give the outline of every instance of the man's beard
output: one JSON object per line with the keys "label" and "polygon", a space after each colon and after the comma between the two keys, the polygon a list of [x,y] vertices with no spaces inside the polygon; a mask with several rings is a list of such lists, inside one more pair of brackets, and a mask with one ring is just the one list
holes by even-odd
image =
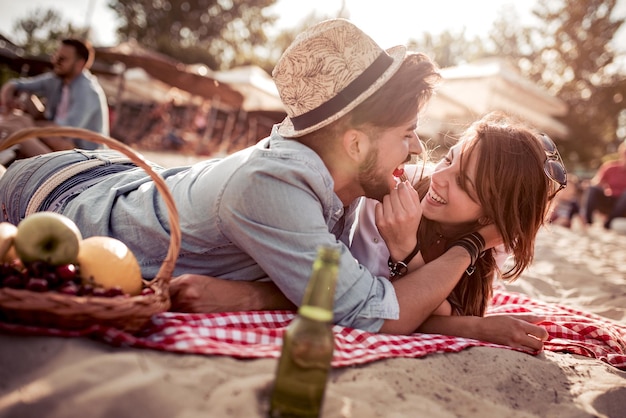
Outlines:
{"label": "man's beard", "polygon": [[68,76],[69,72],[65,70],[58,69],[53,69],[54,72],[57,77],[61,78],[65,78]]}
{"label": "man's beard", "polygon": [[359,169],[359,174],[358,179],[365,196],[382,202],[384,196],[390,193],[389,186],[385,175],[378,172],[378,150],[373,148],[369,153],[364,162]]}

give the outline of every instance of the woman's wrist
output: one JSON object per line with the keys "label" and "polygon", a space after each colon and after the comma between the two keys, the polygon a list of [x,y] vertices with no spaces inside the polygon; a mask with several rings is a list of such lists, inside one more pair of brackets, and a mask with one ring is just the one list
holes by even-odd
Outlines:
{"label": "woman's wrist", "polygon": [[464,236],[453,242],[448,246],[448,249],[457,246],[462,248],[466,250],[470,257],[470,266],[466,269],[466,273],[469,275],[473,274],[475,267],[476,262],[480,256],[484,253],[485,247],[485,241],[481,234],[477,232],[473,232]]}

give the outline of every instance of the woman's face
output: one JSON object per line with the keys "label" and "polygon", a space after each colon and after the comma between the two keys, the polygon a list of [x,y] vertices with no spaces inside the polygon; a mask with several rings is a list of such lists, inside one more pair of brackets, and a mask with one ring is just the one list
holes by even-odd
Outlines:
{"label": "woman's face", "polygon": [[454,227],[464,224],[477,221],[484,213],[477,196],[476,189],[476,169],[478,149],[463,158],[463,142],[461,141],[450,149],[447,155],[437,163],[432,174],[429,190],[421,202],[424,217],[440,223],[445,231],[454,232]]}

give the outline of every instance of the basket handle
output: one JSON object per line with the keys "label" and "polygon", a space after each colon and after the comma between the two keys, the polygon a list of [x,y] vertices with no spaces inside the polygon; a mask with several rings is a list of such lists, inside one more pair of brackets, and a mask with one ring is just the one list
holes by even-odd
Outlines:
{"label": "basket handle", "polygon": [[164,200],[167,208],[170,227],[170,240],[167,254],[154,280],[168,284],[172,276],[181,245],[181,235],[178,211],[170,191],[162,176],[154,170],[143,156],[128,146],[117,140],[86,129],[71,127],[53,127],[26,128],[15,132],[6,138],[0,140],[0,151],[10,147],[30,138],[41,136],[60,136],[83,139],[105,145],[124,154],[147,173],[153,180],[158,191]]}

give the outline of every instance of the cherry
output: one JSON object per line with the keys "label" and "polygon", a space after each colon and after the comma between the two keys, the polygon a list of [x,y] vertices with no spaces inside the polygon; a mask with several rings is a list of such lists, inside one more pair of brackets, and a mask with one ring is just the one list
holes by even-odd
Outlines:
{"label": "cherry", "polygon": [[143,288],[141,292],[141,295],[150,295],[155,293],[155,292],[152,288],[148,287],[144,288]]}
{"label": "cherry", "polygon": [[124,291],[119,286],[115,286],[106,290],[106,296],[109,297],[114,297],[124,295]]}
{"label": "cherry", "polygon": [[45,272],[42,278],[47,282],[49,288],[53,288],[57,287],[60,283],[59,278],[55,273],[51,272],[47,272],[46,274]]}
{"label": "cherry", "polygon": [[48,291],[49,287],[48,286],[48,281],[43,278],[39,278],[33,277],[29,279],[28,280],[26,284],[26,289],[31,291],[38,292],[43,292]]}
{"label": "cherry", "polygon": [[61,280],[65,282],[73,280],[77,277],[77,269],[76,265],[72,264],[66,264],[64,265],[60,265],[55,268],[55,273]]}
{"label": "cherry", "polygon": [[46,263],[42,261],[34,261],[27,266],[27,269],[31,277],[43,277],[44,274],[50,271],[49,269],[49,265]]}
{"label": "cherry", "polygon": [[14,274],[6,276],[5,276],[3,280],[3,286],[11,288],[19,289],[24,288],[24,282],[22,277],[18,275]]}
{"label": "cherry", "polygon": [[59,292],[68,295],[72,296],[77,295],[78,291],[78,287],[75,283],[70,281],[70,282],[65,283],[59,290]]}
{"label": "cherry", "polygon": [[82,296],[91,295],[93,292],[94,288],[92,285],[88,284],[84,284],[79,287],[78,288],[77,296]]}
{"label": "cherry", "polygon": [[100,297],[104,297],[108,296],[107,291],[108,290],[101,287],[95,287],[92,292],[92,295],[95,296]]}
{"label": "cherry", "polygon": [[15,273],[16,270],[11,265],[7,263],[3,263],[1,267],[0,268],[0,275],[3,277],[5,277]]}

